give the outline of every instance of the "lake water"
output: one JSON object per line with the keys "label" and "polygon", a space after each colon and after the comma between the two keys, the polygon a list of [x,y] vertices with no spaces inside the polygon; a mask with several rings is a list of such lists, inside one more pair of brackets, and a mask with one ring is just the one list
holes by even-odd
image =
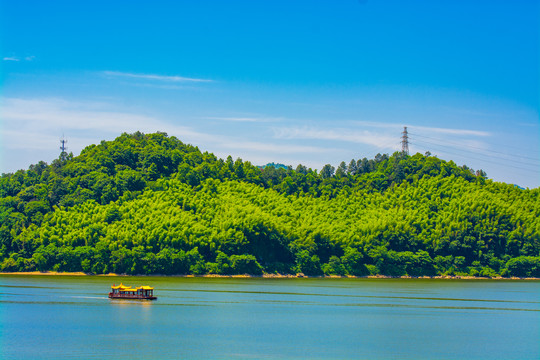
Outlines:
{"label": "lake water", "polygon": [[[540,281],[509,281],[402,279],[275,279],[132,277],[20,276],[0,275],[0,359],[102,359],[106,358],[129,359],[540,359]],[[106,296],[111,285],[121,283],[134,286],[148,284],[155,287],[158,301],[111,300]]]}

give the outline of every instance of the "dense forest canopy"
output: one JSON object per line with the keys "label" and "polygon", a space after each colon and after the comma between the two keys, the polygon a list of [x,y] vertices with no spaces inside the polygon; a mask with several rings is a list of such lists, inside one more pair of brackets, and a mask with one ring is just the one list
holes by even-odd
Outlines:
{"label": "dense forest canopy", "polygon": [[42,162],[11,174],[2,174],[0,181],[0,271],[83,271],[88,273],[165,274],[255,274],[268,273],[318,275],[451,275],[540,277],[540,204],[539,189],[526,190],[487,179],[485,173],[426,155],[407,155],[400,152],[341,163],[337,168],[327,164],[318,172],[299,164],[296,168],[269,164],[261,168],[241,159],[221,159],[164,133],[144,134],[138,132],[86,147],[79,156],[64,153],[50,165]]}

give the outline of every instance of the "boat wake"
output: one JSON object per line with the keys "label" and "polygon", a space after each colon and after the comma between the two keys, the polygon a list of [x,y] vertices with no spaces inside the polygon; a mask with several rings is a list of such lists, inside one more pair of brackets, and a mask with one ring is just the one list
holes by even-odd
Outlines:
{"label": "boat wake", "polygon": [[109,298],[102,296],[67,296],[71,298],[88,299],[101,299],[106,300]]}

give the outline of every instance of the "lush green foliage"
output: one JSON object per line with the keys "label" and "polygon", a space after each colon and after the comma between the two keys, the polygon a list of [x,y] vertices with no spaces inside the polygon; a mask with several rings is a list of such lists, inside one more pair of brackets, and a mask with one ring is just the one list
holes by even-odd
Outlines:
{"label": "lush green foliage", "polygon": [[407,275],[540,276],[540,205],[538,189],[526,190],[486,180],[485,174],[428,156],[397,153],[340,164],[337,170],[328,164],[318,173],[299,164],[297,169],[267,166],[262,169],[240,159],[222,160],[162,133],[146,134],[124,134],[113,141],[87,147],[78,158],[65,154],[49,166],[43,162],[12,174],[3,174],[0,180],[0,271],[55,270],[97,273],[160,274],[220,274],[303,273],[307,275]]}

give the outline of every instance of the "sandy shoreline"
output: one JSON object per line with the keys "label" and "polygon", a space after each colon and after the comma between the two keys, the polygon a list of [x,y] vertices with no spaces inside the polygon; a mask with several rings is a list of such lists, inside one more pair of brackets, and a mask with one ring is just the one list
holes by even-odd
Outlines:
{"label": "sandy shoreline", "polygon": [[278,278],[326,278],[330,279],[333,278],[338,279],[342,278],[359,279],[437,279],[460,280],[540,280],[540,278],[498,277],[491,278],[487,277],[457,276],[421,276],[417,277],[407,276],[403,276],[395,277],[382,275],[362,276],[308,276],[301,274],[294,275],[290,274],[274,274],[252,275],[245,274],[241,275],[220,275],[216,274],[198,275],[164,275],[160,274],[150,275],[133,275],[109,273],[110,274],[89,274],[82,272],[58,272],[50,271],[44,272],[35,271],[31,272],[0,272],[0,276],[5,275],[59,276],[88,276],[111,277],[138,277],[145,276],[168,277],[173,277],[192,278],[196,277],[205,278]]}

